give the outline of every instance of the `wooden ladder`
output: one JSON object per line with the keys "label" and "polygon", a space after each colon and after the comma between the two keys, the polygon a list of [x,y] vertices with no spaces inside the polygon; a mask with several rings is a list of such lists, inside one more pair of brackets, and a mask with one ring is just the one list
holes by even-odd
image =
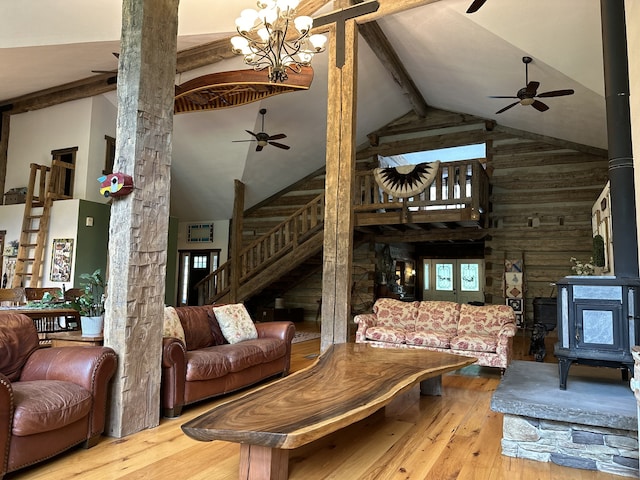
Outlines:
{"label": "wooden ladder", "polygon": [[57,199],[71,197],[60,194],[60,178],[65,169],[65,165],[60,165],[61,162],[54,161],[52,167],[45,166],[32,163],[31,167],[18,252],[12,287],[38,287],[41,279],[41,271],[50,218],[50,212],[53,201]]}

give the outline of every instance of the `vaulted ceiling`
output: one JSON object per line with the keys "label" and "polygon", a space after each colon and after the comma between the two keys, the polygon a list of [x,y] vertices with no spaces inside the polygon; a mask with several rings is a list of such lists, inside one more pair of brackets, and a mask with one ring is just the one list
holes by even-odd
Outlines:
{"label": "vaulted ceiling", "polygon": [[[429,106],[494,120],[504,126],[606,149],[605,106],[599,0],[535,0],[535,9],[530,0],[488,0],[476,14],[465,13],[472,0],[429,0],[418,2],[421,6],[382,18],[377,23],[424,101]],[[313,59],[314,77],[310,90],[278,95],[238,107],[180,114],[174,119],[171,212],[182,220],[217,220],[231,217],[234,178],[246,183],[246,206],[251,206],[325,165],[326,110],[328,55],[322,54]],[[119,51],[121,0],[23,0],[0,3],[0,106],[24,95],[92,77],[92,70],[117,69],[117,60],[111,53]],[[246,68],[240,59],[225,51],[224,60],[208,64],[209,46],[234,34],[234,20],[242,9],[256,7],[253,0],[181,0],[179,14],[178,64],[177,85],[205,74]],[[359,41],[357,143],[365,145],[368,133],[376,130],[413,109],[416,100],[397,82],[362,36]],[[540,82],[539,92],[562,89],[575,89],[575,95],[543,99],[550,109],[544,113],[520,104],[500,114],[495,113],[513,100],[489,98],[494,95],[512,96],[525,85],[524,55],[534,58],[529,67],[529,79]],[[292,148],[285,150],[268,146],[258,153],[253,142],[232,142],[251,138],[246,131],[260,132],[260,108],[266,108],[265,129],[270,134],[285,133],[287,137],[279,141]],[[303,0],[300,6],[317,10],[314,15],[334,10],[333,2]],[[115,92],[102,93],[115,104]],[[380,0],[381,5],[395,0]]]}

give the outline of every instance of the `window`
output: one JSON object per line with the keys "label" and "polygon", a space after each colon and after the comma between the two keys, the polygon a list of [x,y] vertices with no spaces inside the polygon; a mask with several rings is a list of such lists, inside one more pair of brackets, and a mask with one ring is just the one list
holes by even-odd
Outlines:
{"label": "window", "polygon": [[103,170],[103,174],[107,175],[113,172],[115,158],[116,142],[116,138],[105,135],[106,146],[105,153],[105,165]]}
{"label": "window", "polygon": [[74,175],[76,154],[78,150],[77,146],[68,148],[51,151],[52,161],[50,191],[60,199],[68,199],[73,198]]}

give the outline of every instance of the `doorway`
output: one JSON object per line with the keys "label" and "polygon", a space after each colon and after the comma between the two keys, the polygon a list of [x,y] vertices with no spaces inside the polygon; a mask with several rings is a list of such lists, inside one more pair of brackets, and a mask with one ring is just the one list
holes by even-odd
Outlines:
{"label": "doorway", "polygon": [[484,302],[484,259],[433,259],[423,258],[423,300],[431,300],[450,301],[458,303]]}
{"label": "doorway", "polygon": [[201,250],[179,251],[179,269],[178,302],[178,306],[191,305],[198,305],[205,299],[199,299],[197,284],[219,267],[220,249],[215,250]]}

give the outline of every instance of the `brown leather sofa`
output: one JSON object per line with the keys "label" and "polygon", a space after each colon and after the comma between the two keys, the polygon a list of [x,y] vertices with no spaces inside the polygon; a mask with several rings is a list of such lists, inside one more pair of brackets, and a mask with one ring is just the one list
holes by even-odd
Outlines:
{"label": "brown leather sofa", "polygon": [[258,338],[254,340],[247,340],[234,344],[228,344],[221,331],[213,311],[213,305],[189,306],[175,308],[183,328],[186,342],[174,337],[164,337],[163,343],[161,392],[162,404],[162,414],[166,417],[176,417],[181,414],[183,406],[205,399],[235,391],[276,375],[287,375],[290,367],[291,343],[295,333],[295,328],[292,322],[286,321],[257,323]]}
{"label": "brown leather sofa", "polygon": [[95,445],[104,429],[109,381],[116,371],[117,359],[115,352],[109,347],[77,347],[39,348],[39,338],[33,322],[29,317],[20,314],[2,313],[0,317],[0,456],[0,479],[8,473],[50,458],[74,446],[84,442],[85,449]]}

